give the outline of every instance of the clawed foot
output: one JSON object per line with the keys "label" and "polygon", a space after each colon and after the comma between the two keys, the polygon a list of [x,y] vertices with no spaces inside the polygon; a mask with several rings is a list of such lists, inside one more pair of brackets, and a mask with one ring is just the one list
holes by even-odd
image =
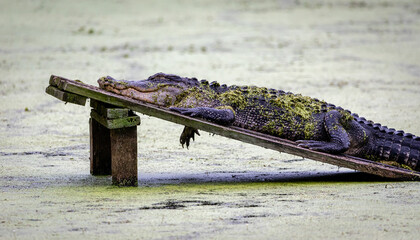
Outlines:
{"label": "clawed foot", "polygon": [[185,126],[185,127],[180,137],[180,142],[182,145],[183,148],[185,143],[187,148],[187,150],[190,144],[190,139],[194,140],[194,138],[196,133],[199,137],[200,135],[197,129]]}
{"label": "clawed foot", "polygon": [[335,154],[345,152],[348,148],[342,144],[335,142],[330,142],[311,140],[299,140],[295,142],[297,142],[299,147],[303,147],[312,150],[318,151]]}

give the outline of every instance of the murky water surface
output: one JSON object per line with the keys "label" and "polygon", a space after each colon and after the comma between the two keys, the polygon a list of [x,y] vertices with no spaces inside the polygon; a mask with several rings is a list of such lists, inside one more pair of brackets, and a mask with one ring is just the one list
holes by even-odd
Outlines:
{"label": "murky water surface", "polygon": [[283,1],[91,1],[72,3],[65,1],[0,1],[0,239],[24,239],[43,238],[72,239],[76,238],[203,239],[339,239],[414,239],[420,234],[420,195],[418,182],[393,182],[325,164],[203,133],[187,151],[177,142],[183,127],[144,115],[138,131],[139,158],[139,188],[112,188],[110,177],[94,177],[89,174],[89,137],[88,124],[89,108],[63,103],[44,93],[50,75],[54,74],[96,85],[96,79],[104,75],[129,79],[142,79],[157,72],[165,72],[217,81],[228,84],[265,86],[319,98],[351,110],[376,122],[419,135],[420,101],[420,2],[414,1]]}

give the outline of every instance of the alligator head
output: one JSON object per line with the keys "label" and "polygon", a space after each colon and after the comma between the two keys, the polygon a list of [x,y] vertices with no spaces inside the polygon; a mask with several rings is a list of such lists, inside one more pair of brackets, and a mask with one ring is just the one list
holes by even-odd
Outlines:
{"label": "alligator head", "polygon": [[158,73],[145,80],[135,81],[117,80],[109,76],[100,78],[98,81],[99,85],[102,89],[135,99],[162,106],[171,106],[182,97],[185,91],[190,88],[199,85],[197,79],[193,78],[182,78],[178,76],[162,73]]}

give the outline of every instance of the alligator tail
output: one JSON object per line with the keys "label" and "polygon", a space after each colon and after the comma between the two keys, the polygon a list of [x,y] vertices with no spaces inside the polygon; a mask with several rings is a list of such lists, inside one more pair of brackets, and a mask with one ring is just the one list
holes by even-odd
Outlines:
{"label": "alligator tail", "polygon": [[356,121],[372,133],[373,140],[373,144],[366,154],[366,158],[373,160],[390,161],[405,165],[417,171],[420,171],[420,137],[414,135],[410,133],[405,133],[401,130],[397,131],[392,128],[388,128],[377,123],[374,123],[363,118],[359,118],[358,116],[354,116]]}

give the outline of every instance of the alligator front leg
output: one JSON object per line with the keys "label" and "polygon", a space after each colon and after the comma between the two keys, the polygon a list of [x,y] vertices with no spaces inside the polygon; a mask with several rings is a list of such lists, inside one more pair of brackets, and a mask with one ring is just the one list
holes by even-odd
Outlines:
{"label": "alligator front leg", "polygon": [[185,143],[187,148],[187,150],[190,144],[190,139],[195,140],[195,135],[196,133],[199,137],[200,135],[197,129],[191,127],[185,126],[182,133],[180,137],[180,142],[182,145],[183,148]]}
{"label": "alligator front leg", "polygon": [[[170,110],[175,111],[188,116],[195,117],[199,117],[209,121],[224,125],[229,125],[235,120],[235,116],[232,109],[229,108],[219,109],[204,107],[190,108],[186,108],[170,107]],[[185,143],[188,149],[190,143],[190,139],[194,139],[194,134],[200,135],[197,129],[190,127],[185,126],[185,127],[180,137],[180,142],[183,147]]]}
{"label": "alligator front leg", "polygon": [[202,107],[190,108],[186,108],[170,107],[169,109],[173,111],[175,111],[187,116],[203,118],[203,119],[223,125],[229,125],[234,122],[235,118],[235,115],[233,110],[229,107],[217,109],[217,108]]}
{"label": "alligator front leg", "polygon": [[324,119],[324,126],[330,138],[329,141],[302,140],[297,140],[298,146],[308,148],[312,150],[315,150],[330,153],[342,153],[349,149],[350,145],[350,140],[349,136],[347,132],[340,123],[341,115],[338,111],[333,110],[327,113]]}

